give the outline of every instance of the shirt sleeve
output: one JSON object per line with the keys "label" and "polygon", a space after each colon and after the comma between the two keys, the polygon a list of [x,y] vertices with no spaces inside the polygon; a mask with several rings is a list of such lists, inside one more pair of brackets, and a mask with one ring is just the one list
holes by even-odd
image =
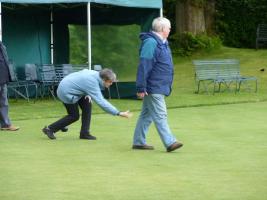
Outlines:
{"label": "shirt sleeve", "polygon": [[119,110],[106,100],[103,96],[101,91],[99,87],[95,87],[95,89],[93,90],[88,91],[87,94],[92,98],[94,102],[96,102],[97,105],[101,107],[104,111],[113,115],[117,115],[119,112]]}

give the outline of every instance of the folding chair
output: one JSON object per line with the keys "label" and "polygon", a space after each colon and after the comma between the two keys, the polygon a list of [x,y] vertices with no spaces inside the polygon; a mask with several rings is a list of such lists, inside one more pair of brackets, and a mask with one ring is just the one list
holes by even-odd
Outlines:
{"label": "folding chair", "polygon": [[42,96],[43,98],[47,91],[49,95],[50,93],[51,95],[54,99],[56,99],[55,94],[55,89],[59,82],[59,80],[56,74],[56,71],[54,65],[48,64],[44,64],[39,67],[41,79],[40,81],[42,89]]}
{"label": "folding chair", "polygon": [[71,64],[63,64],[55,66],[55,68],[57,80],[59,82],[66,76],[71,73],[74,72],[73,68]]}
{"label": "folding chair", "polygon": [[[22,81],[18,80],[15,68],[14,67],[13,63],[9,63],[9,65],[8,65],[11,78],[11,83],[10,81],[7,85],[7,88],[12,91],[13,91],[15,97],[17,100],[18,96],[19,96],[27,100],[28,102],[30,99],[29,100],[28,85],[26,81]],[[9,93],[8,94],[10,97]]]}
{"label": "folding chair", "polygon": [[38,74],[38,69],[36,65],[34,64],[25,64],[25,79],[28,86],[28,88],[33,88],[30,86],[33,86],[35,90],[35,99],[37,99],[38,95],[38,88],[40,88],[40,80]]}

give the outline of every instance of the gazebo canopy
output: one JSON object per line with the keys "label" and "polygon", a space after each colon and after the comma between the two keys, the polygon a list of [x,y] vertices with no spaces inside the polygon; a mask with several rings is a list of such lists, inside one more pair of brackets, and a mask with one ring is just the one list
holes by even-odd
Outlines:
{"label": "gazebo canopy", "polygon": [[6,3],[10,3],[29,4],[50,4],[69,3],[89,3],[87,2],[96,3],[105,4],[121,6],[132,7],[151,8],[162,8],[162,1],[160,0],[0,0],[0,2]]}
{"label": "gazebo canopy", "polygon": [[[108,61],[102,65],[111,65],[115,63],[120,67],[125,69],[129,66],[135,67],[138,65],[129,57],[138,57],[131,52],[138,52],[138,33],[134,33],[135,42],[133,46],[129,46],[128,49],[119,50],[121,43],[121,37],[126,40],[129,35],[123,35],[119,38],[112,38],[103,36],[99,39],[99,35],[109,31],[103,29],[96,33],[101,25],[114,25],[123,27],[127,25],[133,25],[141,27],[135,32],[145,31],[149,30],[153,19],[161,14],[159,10],[162,8],[162,0],[0,0],[2,9],[2,34],[3,41],[7,48],[9,56],[14,62],[20,74],[23,74],[25,63],[46,64],[52,63],[56,64],[70,63],[70,34],[69,25],[83,25],[88,27],[92,27],[93,37],[87,37],[88,41],[80,41],[84,44],[88,44],[88,52],[93,51],[88,56],[88,62],[91,66],[91,59],[101,65],[100,61]],[[101,54],[100,50],[105,57],[94,59]],[[91,41],[94,44],[101,44],[91,48]],[[88,24],[88,12],[90,12],[90,24]],[[106,52],[105,47],[110,47],[110,51]],[[115,42],[118,49],[112,47]],[[90,11],[88,11],[88,3],[90,3]],[[91,34],[91,29],[88,29],[88,34]],[[83,51],[87,52],[87,45]],[[130,36],[128,40],[134,40]],[[114,56],[114,53],[120,56]],[[105,38],[104,42],[101,38]],[[104,45],[99,49],[100,45]],[[113,58],[108,60],[108,57]]]}

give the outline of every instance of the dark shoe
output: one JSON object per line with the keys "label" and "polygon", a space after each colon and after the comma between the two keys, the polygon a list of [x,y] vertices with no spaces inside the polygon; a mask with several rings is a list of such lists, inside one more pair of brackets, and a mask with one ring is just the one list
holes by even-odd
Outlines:
{"label": "dark shoe", "polygon": [[80,139],[94,140],[96,140],[96,137],[92,135],[88,134],[90,135],[80,135]]}
{"label": "dark shoe", "polygon": [[154,150],[154,147],[150,145],[145,144],[143,145],[134,145],[133,144],[132,149],[145,150]]}
{"label": "dark shoe", "polygon": [[52,139],[56,139],[55,135],[54,137],[54,132],[47,127],[44,127],[42,130],[44,134],[45,134],[49,137],[48,138]]}
{"label": "dark shoe", "polygon": [[63,132],[67,132],[68,131],[68,127],[65,127],[60,130]]}
{"label": "dark shoe", "polygon": [[170,152],[182,147],[184,145],[182,143],[176,142],[174,143],[167,148],[167,152]]}

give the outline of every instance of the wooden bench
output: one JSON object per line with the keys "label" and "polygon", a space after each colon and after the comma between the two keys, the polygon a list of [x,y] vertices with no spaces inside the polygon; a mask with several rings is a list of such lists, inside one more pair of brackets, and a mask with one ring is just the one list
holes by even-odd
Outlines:
{"label": "wooden bench", "polygon": [[256,49],[257,49],[261,46],[263,45],[261,44],[267,43],[267,24],[259,24],[257,28],[256,35]]}
{"label": "wooden bench", "polygon": [[201,84],[202,84],[205,90],[205,92],[208,92],[209,86],[212,85],[213,93],[213,95],[216,91],[216,90],[218,86],[218,92],[222,91],[221,90],[221,86],[224,85],[226,89],[230,89],[234,84],[234,90],[235,92],[240,91],[241,84],[247,81],[255,81],[255,93],[257,90],[257,79],[256,77],[248,76],[242,76],[240,73],[240,68],[239,61],[235,59],[223,59],[221,60],[194,60],[193,62],[195,69],[195,80],[197,85],[197,89],[196,93],[199,93]]}

